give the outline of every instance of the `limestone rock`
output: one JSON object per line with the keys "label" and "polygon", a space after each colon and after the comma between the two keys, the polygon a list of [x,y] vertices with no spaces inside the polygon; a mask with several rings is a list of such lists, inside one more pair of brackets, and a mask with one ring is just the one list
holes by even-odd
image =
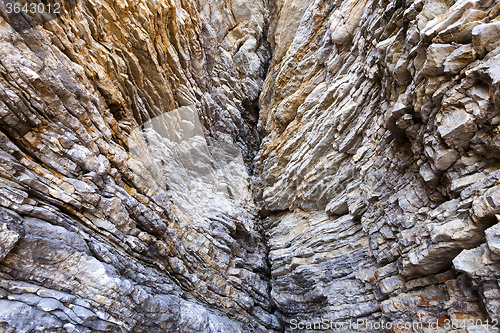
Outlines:
{"label": "limestone rock", "polygon": [[476,52],[474,48],[473,48],[471,44],[467,44],[460,47],[455,50],[445,59],[444,66],[444,73],[449,74],[455,74],[459,73],[461,69],[465,67],[476,59]]}
{"label": "limestone rock", "polygon": [[447,144],[452,147],[459,147],[472,138],[473,135],[477,129],[477,126],[474,121],[474,117],[464,110],[456,108],[453,108],[443,114],[441,124],[438,128],[439,133]]}
{"label": "limestone rock", "polygon": [[[463,322],[500,319],[500,247],[499,243],[500,171],[500,56],[498,0],[321,1],[173,0],[124,1],[84,0],[70,4],[58,18],[10,15],[1,7],[0,23],[0,332],[291,332],[295,321],[413,322],[438,326],[435,331],[446,332],[445,319]],[[472,325],[463,332],[495,331]]]}
{"label": "limestone rock", "polygon": [[[453,54],[456,48],[452,45],[448,44],[433,44],[428,47],[427,51],[426,62],[423,67],[422,72],[424,75],[429,77],[436,76],[444,74],[445,70],[445,62],[449,57],[453,59],[454,55]],[[447,68],[449,69],[450,64]]]}
{"label": "limestone rock", "polygon": [[487,23],[476,26],[472,31],[472,40],[474,48],[478,53],[481,58],[485,56],[486,53],[490,52],[499,46],[500,46],[499,40],[500,38],[500,22],[494,22],[490,23]]}
{"label": "limestone rock", "polygon": [[[141,332],[150,331],[222,332],[273,331],[281,327],[269,300],[270,290],[266,251],[249,185],[253,158],[259,146],[260,136],[256,130],[258,98],[270,53],[266,39],[268,12],[263,1],[190,1],[184,3],[160,0],[151,2],[97,1],[81,2],[70,11],[66,9],[60,17],[40,24],[32,15],[25,18],[32,28],[23,30],[8,14],[0,17],[0,249],[1,314],[2,330],[30,331],[34,329],[53,332],[113,331]],[[242,274],[232,280],[227,272],[239,263]]]}
{"label": "limestone rock", "polygon": [[[497,186],[495,145],[499,111],[497,78],[498,37],[483,35],[478,31],[495,30],[495,1],[465,1],[443,1],[363,2],[310,3],[303,15],[294,40],[273,46],[283,52],[271,63],[260,99],[261,107],[259,127],[264,136],[256,161],[255,198],[266,218],[264,224],[270,249],[269,258],[273,278],[271,294],[289,328],[293,319],[308,320],[361,318],[371,320],[432,322],[442,318],[487,320],[481,303],[488,304],[487,317],[496,317],[495,303],[500,294],[493,287],[485,287],[489,280],[457,262],[459,274],[453,268],[454,258],[469,258],[465,251],[475,251],[488,238],[495,250],[495,229],[485,232],[497,222],[494,195]],[[275,29],[288,23],[281,11],[287,11],[287,3],[277,3],[278,23],[271,27],[271,34],[282,34]],[[292,111],[294,116],[282,122],[284,100]],[[485,260],[491,273],[496,272],[494,252]],[[308,65],[308,72],[298,69]],[[359,10],[346,10],[359,5]]]}

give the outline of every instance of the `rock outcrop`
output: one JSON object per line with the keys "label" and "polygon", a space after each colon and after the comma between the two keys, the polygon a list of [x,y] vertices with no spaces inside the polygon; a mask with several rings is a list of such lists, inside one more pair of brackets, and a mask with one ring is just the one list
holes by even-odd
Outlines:
{"label": "rock outcrop", "polygon": [[[493,0],[400,0],[396,1],[254,0],[168,0],[132,1],[85,0],[67,2],[58,18],[9,13],[4,3],[0,7],[0,332],[298,332],[298,323],[326,323],[329,331],[383,331],[372,324],[386,322],[422,323],[408,330],[392,327],[393,332],[451,331],[453,322],[461,332],[494,332],[491,323],[500,319],[500,19],[500,4]],[[364,328],[331,328],[334,323],[365,320]]]}
{"label": "rock outcrop", "polygon": [[249,175],[260,140],[256,129],[259,95],[271,53],[265,38],[268,27],[266,4],[260,1],[159,1],[82,1],[58,18],[41,22],[28,15],[9,16],[4,5],[0,12],[0,260],[0,325],[5,332],[213,332],[274,331],[282,326],[273,312],[270,297],[269,269],[257,210],[249,188]]}
{"label": "rock outcrop", "polygon": [[[495,1],[304,1],[276,1],[270,36],[274,53],[261,97],[259,128],[264,137],[256,162],[255,197],[264,214],[272,276],[272,296],[287,323],[328,321],[420,322],[428,326],[439,321],[442,331],[451,322],[483,323],[500,318],[498,233],[500,182],[498,127],[500,123],[500,35],[499,31],[500,5]],[[283,31],[285,26],[294,26],[295,34]]]}

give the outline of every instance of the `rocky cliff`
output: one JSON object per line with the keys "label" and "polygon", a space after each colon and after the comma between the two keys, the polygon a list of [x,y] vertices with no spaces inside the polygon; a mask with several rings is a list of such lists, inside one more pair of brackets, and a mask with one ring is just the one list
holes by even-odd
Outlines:
{"label": "rocky cliff", "polygon": [[[500,319],[500,135],[500,4],[493,0],[409,0],[405,1],[243,0],[88,0],[63,2],[59,17],[10,12],[7,0],[0,7],[0,331],[5,332],[263,332],[298,331],[296,322],[416,322],[426,324],[408,331],[425,332],[435,323],[443,333],[451,331],[450,322],[466,323],[460,332],[491,332],[495,327],[475,325]],[[366,331],[383,331],[365,326]]]}
{"label": "rocky cliff", "polygon": [[249,189],[249,171],[260,141],[257,131],[258,101],[270,54],[267,41],[268,16],[265,4],[257,1],[122,1],[114,2],[84,1],[56,19],[39,21],[29,15],[8,15],[5,5],[0,20],[0,193],[0,260],[0,324],[4,332],[175,332],[217,332],[272,331],[281,325],[272,310],[266,249],[256,207]]}
{"label": "rocky cliff", "polygon": [[[324,319],[342,321],[351,318],[447,324],[447,320],[491,320],[500,317],[498,222],[500,187],[498,125],[500,121],[500,3],[493,1],[297,1],[276,2],[270,38],[274,52],[267,79],[262,92],[259,128],[264,137],[256,162],[255,199],[268,217],[264,221],[272,273],[272,297],[287,320],[320,321]],[[286,26],[293,26],[294,34],[284,31]]]}

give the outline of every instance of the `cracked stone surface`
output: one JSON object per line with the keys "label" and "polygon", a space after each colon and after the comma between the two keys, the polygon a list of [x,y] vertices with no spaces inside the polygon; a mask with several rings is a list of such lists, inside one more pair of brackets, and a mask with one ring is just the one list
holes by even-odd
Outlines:
{"label": "cracked stone surface", "polygon": [[[255,199],[265,217],[264,226],[270,253],[272,296],[289,330],[294,320],[312,321],[357,319],[432,323],[447,320],[492,320],[500,317],[498,275],[498,212],[499,156],[497,131],[500,123],[499,76],[500,55],[498,25],[500,6],[496,1],[303,1],[276,1],[269,39],[275,50],[261,96],[261,115],[258,126],[263,136],[261,148],[257,157],[254,184]],[[297,32],[284,34],[280,28],[293,25]],[[470,326],[459,332],[488,329]],[[300,17],[299,24],[290,13],[298,12]]]}
{"label": "cracked stone surface", "polygon": [[82,1],[71,11],[57,19],[39,24],[27,16],[31,29],[14,29],[3,7],[0,11],[0,257],[0,325],[5,332],[244,332],[251,331],[270,332],[281,329],[281,323],[274,314],[270,297],[269,268],[258,213],[249,188],[252,162],[261,141],[256,128],[259,96],[271,52],[266,37],[268,26],[268,12],[263,1]]}
{"label": "cracked stone surface", "polygon": [[[477,323],[500,320],[500,2],[492,0],[181,0],[81,0],[57,19],[41,21],[26,14],[14,18],[0,4],[0,332],[311,332],[293,329],[293,320],[310,322],[356,320],[420,322],[428,325],[414,332],[450,332],[446,320]],[[498,332],[495,327],[469,324],[453,332]]]}

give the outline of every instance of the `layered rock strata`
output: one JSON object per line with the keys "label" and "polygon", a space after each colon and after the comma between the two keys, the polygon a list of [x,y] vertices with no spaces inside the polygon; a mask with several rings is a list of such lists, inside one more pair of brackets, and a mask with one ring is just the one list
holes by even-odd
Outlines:
{"label": "layered rock strata", "polygon": [[259,1],[82,1],[59,18],[41,22],[28,15],[9,16],[3,2],[0,11],[0,323],[1,332],[271,332],[280,328],[280,321],[273,315],[265,247],[255,205],[248,186],[252,160],[259,145],[259,135],[256,129],[258,99],[270,53],[265,37],[268,25],[266,3]]}
{"label": "layered rock strata", "polygon": [[260,100],[262,108],[259,129],[263,135],[262,147],[256,160],[255,197],[264,216],[272,275],[272,296],[290,330],[297,321],[307,322],[359,320],[419,322],[429,325],[438,321],[443,332],[453,330],[446,323],[466,320],[469,327],[461,331],[473,332],[494,329],[470,325],[500,318],[498,223],[500,186],[498,126],[500,122],[500,4],[495,1],[439,1],[434,0],[382,1],[296,1],[278,1],[274,4],[270,38],[274,53]]}
{"label": "layered rock strata", "polygon": [[[424,323],[414,332],[451,331],[445,324],[466,322],[461,332],[492,332],[496,328],[474,324],[500,319],[500,175],[498,126],[500,122],[500,3],[490,0],[326,1],[322,0],[230,1],[166,0],[105,2],[82,0],[56,19],[43,21],[26,15],[9,16],[3,3],[0,7],[0,329],[6,332],[290,332],[296,322],[363,320]],[[365,325],[364,331],[382,331]]]}

